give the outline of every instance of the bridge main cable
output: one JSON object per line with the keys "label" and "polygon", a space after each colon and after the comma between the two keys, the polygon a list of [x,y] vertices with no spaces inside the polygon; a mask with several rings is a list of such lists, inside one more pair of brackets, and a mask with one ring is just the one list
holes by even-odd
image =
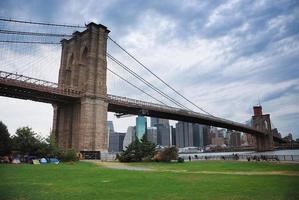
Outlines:
{"label": "bridge main cable", "polygon": [[147,67],[143,64],[136,58],[130,53],[125,49],[109,36],[107,37],[122,50],[129,56],[144,68],[158,79],[173,91],[187,101],[202,111],[211,116],[213,116],[212,114],[206,111],[202,108],[198,106],[194,103],[188,99],[175,89],[167,83],[161,78],[153,72]]}
{"label": "bridge main cable", "polygon": [[143,90],[132,83],[124,78],[120,75],[113,71],[107,67],[107,70],[111,72],[111,73],[115,75],[121,79],[126,82],[140,91],[144,93],[158,102],[164,105],[166,105],[165,103],[159,100],[153,96]]}
{"label": "bridge main cable", "polygon": [[23,35],[40,36],[57,37],[70,37],[73,35],[63,34],[50,33],[40,32],[30,32],[20,31],[16,31],[10,30],[0,29],[0,34],[8,34],[19,35]]}
{"label": "bridge main cable", "polygon": [[[61,24],[52,23],[38,22],[19,20],[3,18],[0,18],[0,22],[1,21],[16,23],[31,24],[49,26],[57,26],[61,27],[78,28],[86,28],[86,26],[71,25]],[[122,47],[115,41],[110,37],[108,35],[108,38],[112,41],[118,46],[126,53],[147,70],[161,81],[167,86],[185,99],[189,102],[192,102],[186,98],[164,81],[155,74],[139,61]],[[148,83],[147,85],[163,96],[172,102],[181,107],[185,109],[190,110],[190,109],[178,102],[177,101],[161,91],[157,88],[148,82],[146,81]],[[42,36],[51,36],[51,35],[47,33],[43,33],[23,32],[18,32],[12,33],[14,32],[8,32],[6,29],[6,34],[28,34],[37,35],[46,34]],[[57,43],[37,42],[30,42],[10,41],[0,41],[0,42],[15,43],[27,43],[46,44],[57,44]],[[200,108],[196,105],[196,107],[197,107],[206,113],[210,115],[212,115]],[[138,76],[144,81],[145,81],[142,77]],[[134,76],[137,75],[136,72]],[[151,86],[148,85],[149,83]]]}
{"label": "bridge main cable", "polygon": [[155,86],[150,83],[133,71],[128,67],[112,56],[108,53],[107,52],[107,57],[109,58],[114,62],[131,74],[144,83],[149,87],[167,99],[172,102],[176,105],[184,109],[192,111],[190,109],[178,102],[174,99],[169,96]]}
{"label": "bridge main cable", "polygon": [[62,27],[69,28],[86,28],[86,26],[73,25],[63,24],[51,23],[41,22],[37,22],[21,20],[12,19],[4,18],[0,18],[0,21],[2,21],[16,23],[31,24],[35,25],[50,26]]}

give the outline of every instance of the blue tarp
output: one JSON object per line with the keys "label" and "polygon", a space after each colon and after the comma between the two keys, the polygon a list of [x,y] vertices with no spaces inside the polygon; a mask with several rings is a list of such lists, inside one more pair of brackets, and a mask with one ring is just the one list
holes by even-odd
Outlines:
{"label": "blue tarp", "polygon": [[59,160],[55,158],[50,158],[49,161],[50,159],[50,163],[57,164],[59,164]]}
{"label": "blue tarp", "polygon": [[40,161],[41,164],[47,164],[47,160],[45,158],[41,158]]}

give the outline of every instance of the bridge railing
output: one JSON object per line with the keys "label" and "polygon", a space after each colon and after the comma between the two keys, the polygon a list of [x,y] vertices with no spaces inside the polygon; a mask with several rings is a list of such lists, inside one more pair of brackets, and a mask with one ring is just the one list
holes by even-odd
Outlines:
{"label": "bridge railing", "polygon": [[130,104],[134,104],[138,106],[142,106],[153,107],[165,110],[165,109],[173,111],[185,111],[183,110],[178,108],[165,105],[159,104],[148,102],[143,101],[129,98],[125,97],[119,96],[108,94],[107,97],[111,100],[123,103]]}
{"label": "bridge railing", "polygon": [[14,85],[25,86],[32,88],[38,88],[48,92],[52,92],[57,94],[61,94],[65,95],[78,97],[81,95],[81,91],[71,88],[58,87],[57,83],[44,80],[27,76],[21,75],[22,74],[13,73],[2,71],[0,71],[0,80],[5,81],[3,82],[8,82]]}
{"label": "bridge railing", "polygon": [[108,94],[108,98],[114,101],[117,101],[123,103],[134,104],[140,106],[145,106],[158,108],[163,110],[167,110],[184,113],[188,114],[199,115],[207,117],[221,119],[221,118],[216,117],[207,115],[189,110],[179,108],[175,107],[170,107],[172,106],[165,105],[149,102],[147,102],[139,100],[129,98],[125,97]]}
{"label": "bridge railing", "polygon": [[129,98],[125,97],[108,94],[108,98],[114,101],[118,101],[118,102],[130,104],[134,104],[138,106],[145,106],[152,107],[164,110],[168,110],[174,112],[186,113],[187,114],[198,115],[216,119],[222,119],[220,118],[196,112],[189,110],[173,107],[166,105],[159,104],[150,102],[147,102],[139,100]]}
{"label": "bridge railing", "polygon": [[113,95],[107,94],[108,99],[121,104],[130,106],[134,105],[138,107],[141,107],[145,109],[153,109],[170,112],[170,113],[174,113],[188,116],[199,117],[209,120],[217,121],[219,123],[226,124],[230,124],[231,126],[240,127],[244,130],[248,131],[253,130],[257,132],[261,132],[255,129],[244,124],[239,123],[229,120],[217,117],[204,114],[196,112],[189,110],[182,109],[165,105],[155,103],[147,102],[139,100]]}
{"label": "bridge railing", "polygon": [[49,87],[57,88],[58,86],[58,84],[56,83],[44,80],[30,77],[29,76],[25,76],[20,74],[7,72],[3,71],[0,71],[0,78],[5,79],[9,79],[21,81],[23,82],[35,84],[44,86]]}
{"label": "bridge railing", "polygon": [[[244,160],[257,162],[255,161],[299,161],[299,155],[277,155],[273,154],[273,155],[250,153],[245,153],[243,154],[238,154],[238,160]],[[196,154],[197,153],[190,154],[179,154],[179,157],[181,157],[185,160],[189,160],[189,155],[190,155],[192,161],[209,160],[236,160],[236,156],[234,155],[232,155],[234,153],[232,152],[231,155],[208,155],[204,155],[204,153],[200,153]]]}

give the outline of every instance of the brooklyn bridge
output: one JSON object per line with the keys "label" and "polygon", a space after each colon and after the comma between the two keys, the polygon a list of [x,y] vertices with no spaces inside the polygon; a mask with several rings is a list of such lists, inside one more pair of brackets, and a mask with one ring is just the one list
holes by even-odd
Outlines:
{"label": "brooklyn bridge", "polygon": [[[62,47],[60,67],[58,77],[58,83],[52,82],[22,74],[4,71],[0,71],[0,95],[2,96],[23,99],[52,104],[54,109],[53,126],[52,130],[56,137],[59,146],[65,148],[73,148],[81,152],[90,151],[103,152],[107,151],[107,112],[114,112],[120,115],[130,114],[148,116],[195,123],[224,128],[251,134],[255,136],[257,141],[257,150],[260,151],[270,150],[274,148],[274,140],[280,141],[271,132],[270,121],[260,116],[252,118],[252,125],[247,125],[215,116],[205,111],[192,101],[181,94],[162,79],[157,74],[153,74],[175,93],[181,96],[203,112],[199,112],[195,111],[166,94],[162,89],[155,86],[136,72],[127,67],[126,65],[107,51],[107,40],[109,40],[118,46],[122,50],[151,73],[150,69],[145,66],[126,50],[110,37],[108,28],[100,24],[90,23],[83,27],[79,27],[81,31],[76,31],[72,35],[68,35],[60,42]],[[151,98],[155,102],[150,102],[127,97],[110,94],[107,93],[107,72],[111,73],[122,80],[125,83]],[[114,71],[107,66],[107,59],[129,72],[157,93],[166,99],[172,102],[175,106],[169,105],[159,98],[144,90],[120,75],[117,71]],[[14,31],[8,30],[3,28],[0,32],[0,34],[13,35],[42,35],[47,33],[38,32]],[[60,26],[56,24],[48,24],[2,19],[7,22],[20,23],[28,23],[49,26]],[[31,41],[9,40],[0,40],[1,44],[17,43],[23,45]]]}

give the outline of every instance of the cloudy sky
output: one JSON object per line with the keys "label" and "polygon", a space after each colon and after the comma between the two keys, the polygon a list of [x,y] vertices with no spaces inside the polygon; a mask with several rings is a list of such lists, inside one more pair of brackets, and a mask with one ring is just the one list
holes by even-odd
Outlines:
{"label": "cloudy sky", "polygon": [[[252,106],[261,103],[264,113],[269,113],[274,126],[284,135],[290,132],[299,138],[299,6],[299,1],[293,0],[276,1],[268,0],[249,1],[244,0],[220,1],[179,1],[173,0],[157,1],[132,0],[88,1],[54,1],[27,1],[1,0],[0,5],[0,17],[57,23],[77,24],[83,25],[89,22],[94,22],[103,24],[111,30],[110,36],[116,40],[162,78],[198,105],[214,115],[240,122],[248,121],[252,114]],[[52,121],[52,105],[0,97],[0,120],[7,124],[12,134],[17,127],[28,125],[44,136],[49,134]],[[37,66],[26,70],[30,74],[56,81],[59,64],[60,51],[52,47],[44,47],[39,51],[32,51],[32,55],[27,53],[26,60],[36,60],[36,57],[46,57],[45,61],[51,68],[39,68],[39,74],[35,74]],[[109,42],[109,50],[115,56],[140,73],[147,79],[190,108],[195,109],[175,95],[124,55]],[[144,99],[133,89],[109,75],[108,80],[109,93]],[[134,125],[134,118],[117,119],[110,113],[108,118],[113,120],[117,131],[126,131],[127,126]],[[23,67],[13,67],[5,64],[0,66],[0,70],[26,71]],[[109,62],[110,67],[127,77],[121,70]],[[135,83],[144,89],[146,87]]]}

